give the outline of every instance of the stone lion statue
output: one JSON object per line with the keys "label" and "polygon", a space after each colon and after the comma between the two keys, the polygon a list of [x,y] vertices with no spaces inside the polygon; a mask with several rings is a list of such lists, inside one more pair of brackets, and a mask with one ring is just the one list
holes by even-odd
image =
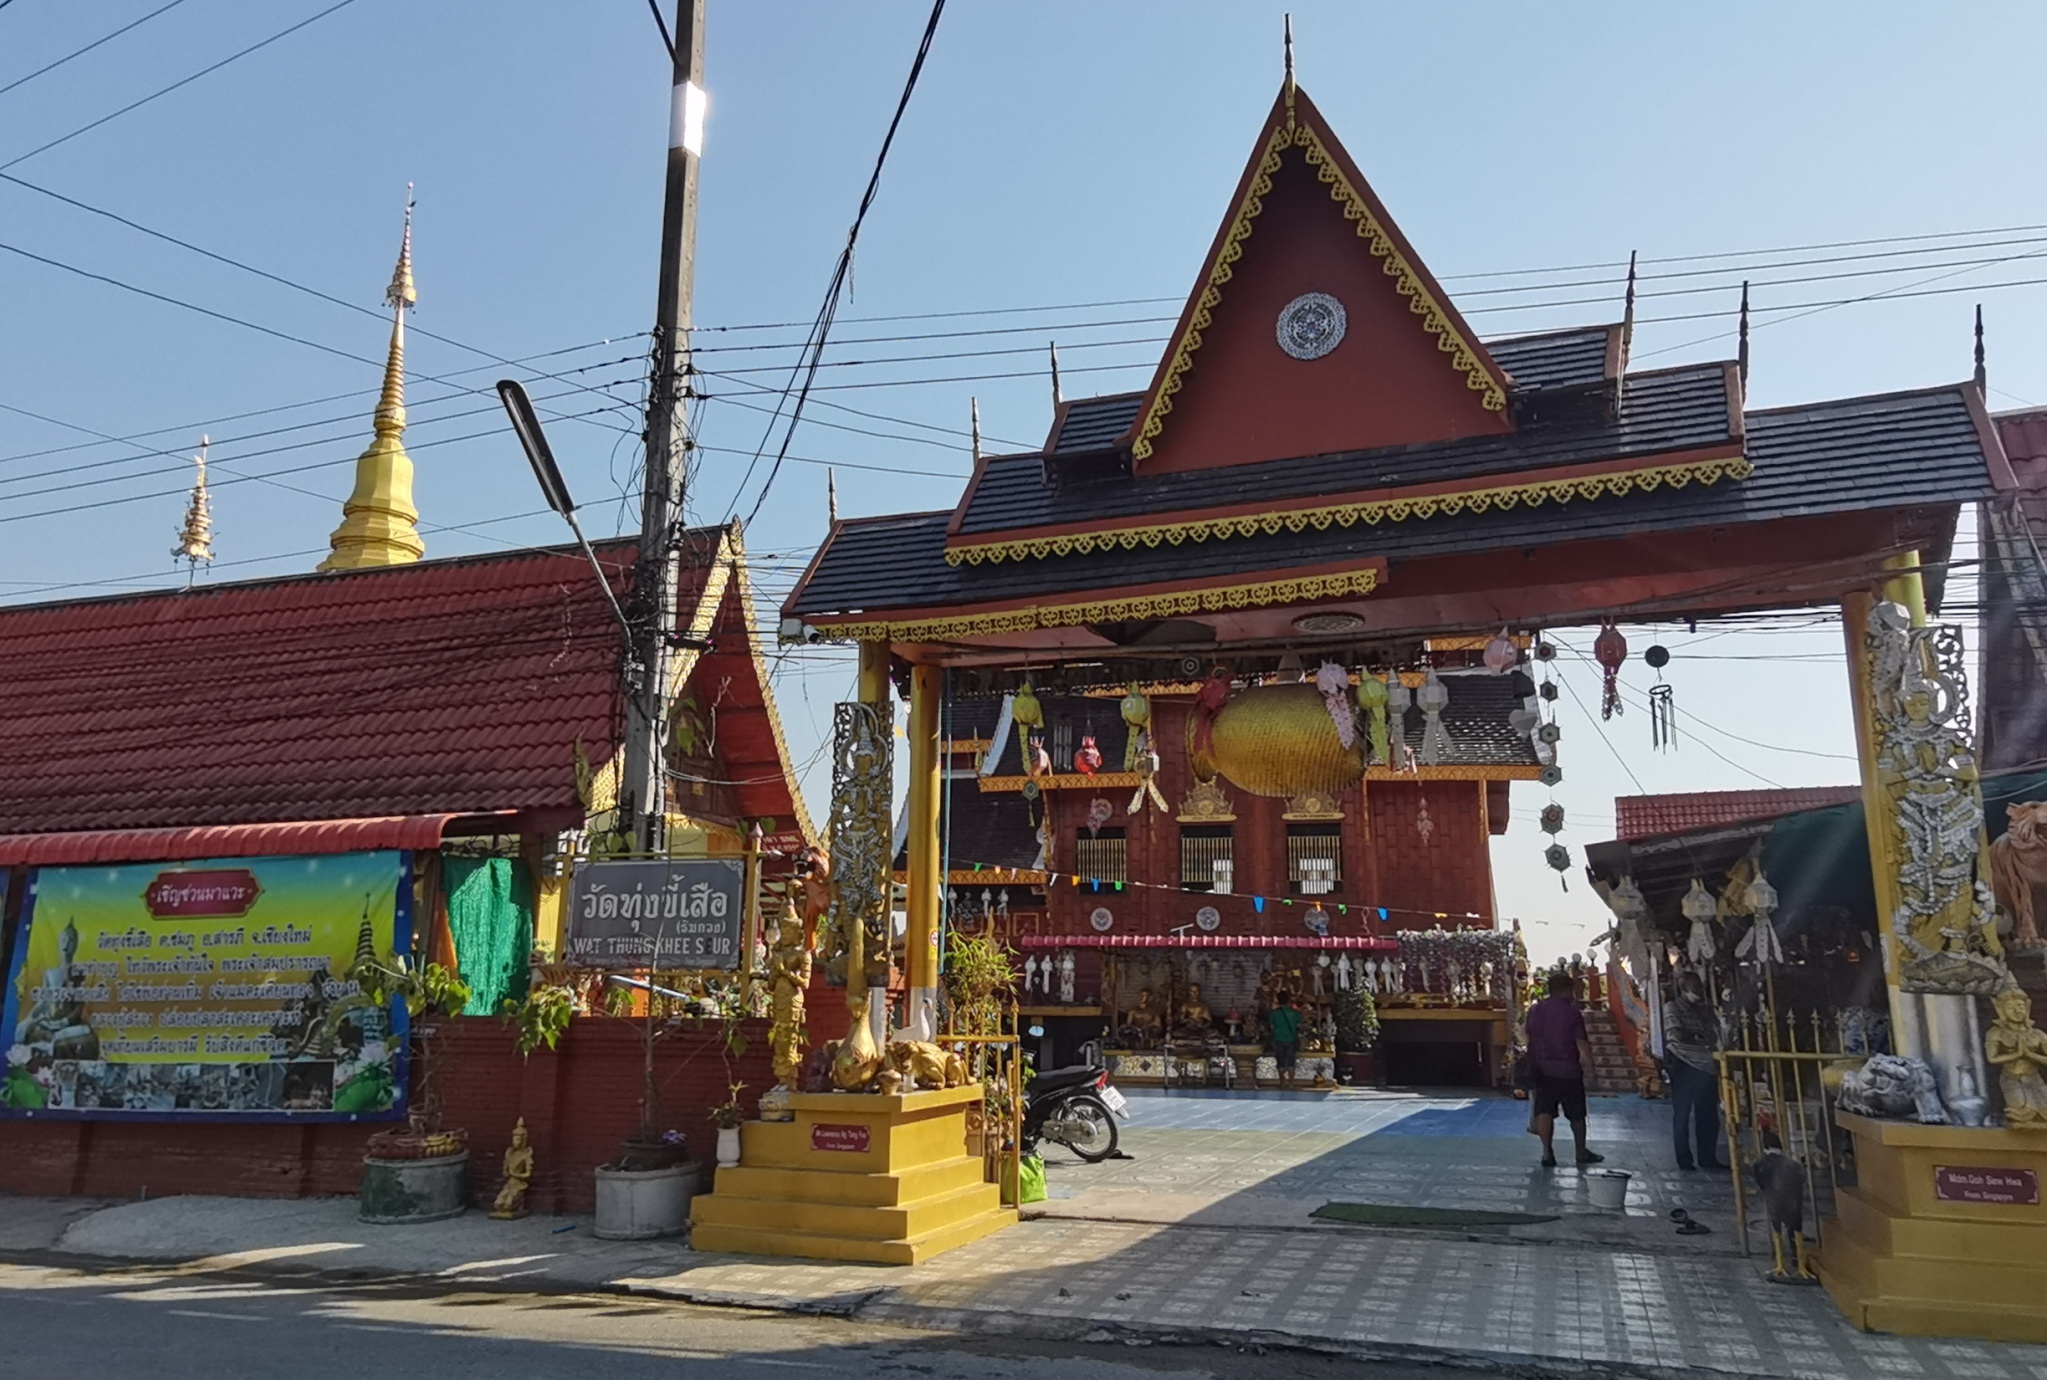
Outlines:
{"label": "stone lion statue", "polygon": [[2047,802],[2027,802],[2010,805],[2008,831],[1990,845],[1991,876],[1997,902],[2010,913],[2014,921],[2009,945],[2018,950],[2042,948],[2035,907],[2035,888],[2047,884]]}
{"label": "stone lion statue", "polygon": [[1846,1074],[1841,1083],[1838,1105],[1842,1111],[1878,1118],[1915,1120],[1924,1124],[1947,1124],[1948,1119],[1933,1071],[1921,1060],[1885,1054],[1872,1055],[1862,1068]]}

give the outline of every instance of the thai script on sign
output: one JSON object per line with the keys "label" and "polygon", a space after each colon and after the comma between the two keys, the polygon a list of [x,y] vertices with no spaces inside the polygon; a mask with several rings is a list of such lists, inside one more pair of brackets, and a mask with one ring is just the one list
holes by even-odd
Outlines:
{"label": "thai script on sign", "polygon": [[156,876],[143,893],[144,905],[154,918],[182,917],[228,917],[246,914],[261,893],[261,888],[252,872],[242,868],[188,871],[166,871]]}
{"label": "thai script on sign", "polygon": [[734,859],[600,861],[583,864],[571,880],[566,957],[571,964],[594,967],[647,967],[729,969],[738,968],[744,935],[744,862]]}

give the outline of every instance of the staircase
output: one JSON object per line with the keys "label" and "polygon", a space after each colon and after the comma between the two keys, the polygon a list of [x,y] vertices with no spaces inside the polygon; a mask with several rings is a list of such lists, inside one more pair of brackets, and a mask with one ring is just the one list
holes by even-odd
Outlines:
{"label": "staircase", "polygon": [[1593,1066],[1586,1071],[1586,1089],[1590,1095],[1625,1095],[1637,1092],[1637,1070],[1633,1059],[1618,1033],[1609,1010],[1603,1004],[1586,1008],[1584,1013]]}

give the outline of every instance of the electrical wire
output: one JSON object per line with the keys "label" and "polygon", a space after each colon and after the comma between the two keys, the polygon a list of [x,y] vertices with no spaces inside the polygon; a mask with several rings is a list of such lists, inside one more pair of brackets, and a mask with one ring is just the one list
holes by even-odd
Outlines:
{"label": "electrical wire", "polygon": [[[877,194],[886,161],[917,84],[943,14],[946,0],[935,0],[899,100],[890,121],[812,330],[809,365],[792,407],[779,452],[748,517],[749,525],[760,509],[780,472],[782,461],[801,419],[844,287],[850,275],[860,230]],[[743,494],[761,457],[758,452],[733,492]],[[775,421],[771,418],[768,431],[763,434],[762,453]]]}
{"label": "electrical wire", "polygon": [[232,63],[261,50],[351,4],[355,0],[338,0],[325,9],[202,69],[16,157],[0,165],[0,171],[4,171],[87,133],[198,80]]}
{"label": "electrical wire", "polygon": [[[74,60],[121,36],[185,2],[185,0],[170,0],[166,4],[75,50],[0,87],[1,96]],[[1,8],[12,0],[0,0]]]}

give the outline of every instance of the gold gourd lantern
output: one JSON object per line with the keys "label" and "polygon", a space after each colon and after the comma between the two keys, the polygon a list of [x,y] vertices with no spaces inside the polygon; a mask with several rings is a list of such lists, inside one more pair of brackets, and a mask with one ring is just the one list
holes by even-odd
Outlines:
{"label": "gold gourd lantern", "polygon": [[1356,737],[1350,749],[1343,746],[1322,693],[1311,683],[1253,687],[1234,696],[1214,715],[1205,744],[1190,720],[1188,742],[1190,761],[1198,778],[1206,780],[1218,774],[1250,794],[1285,799],[1309,790],[1332,795],[1362,778],[1367,740]]}

